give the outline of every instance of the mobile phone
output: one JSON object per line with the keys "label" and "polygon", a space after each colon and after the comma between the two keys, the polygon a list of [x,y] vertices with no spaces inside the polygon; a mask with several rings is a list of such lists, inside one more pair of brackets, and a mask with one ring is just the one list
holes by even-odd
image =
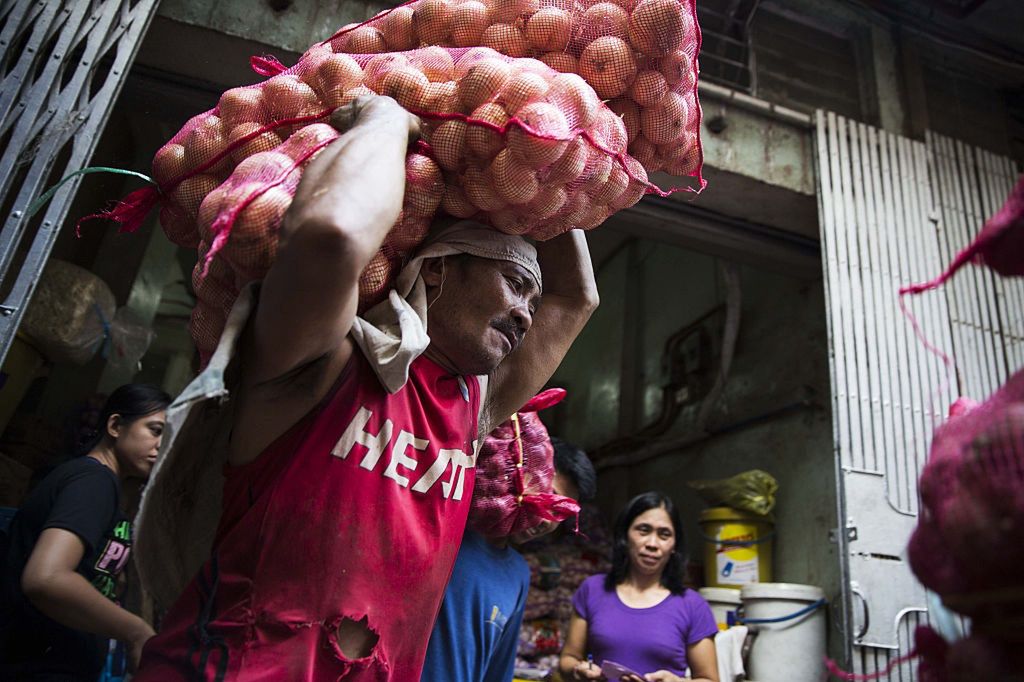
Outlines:
{"label": "mobile phone", "polygon": [[628,675],[633,675],[643,680],[643,675],[627,667],[613,661],[606,660],[602,663],[601,670],[602,675],[612,682],[619,680]]}

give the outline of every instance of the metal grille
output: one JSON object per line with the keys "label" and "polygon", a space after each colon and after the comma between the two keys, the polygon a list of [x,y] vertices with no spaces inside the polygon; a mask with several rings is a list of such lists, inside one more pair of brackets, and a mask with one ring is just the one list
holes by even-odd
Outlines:
{"label": "metal grille", "polygon": [[[1007,379],[1010,373],[1024,367],[1024,286],[1020,279],[1001,279],[986,268],[967,267],[944,285],[953,326],[953,349],[957,360],[962,394],[978,399],[986,398]],[[931,182],[936,188],[937,207],[941,212],[939,245],[944,262],[948,262],[972,240],[985,220],[999,209],[1013,187],[1016,175],[1011,160],[941,135],[928,133],[927,140],[931,164]]]}
{"label": "metal grille", "polygon": [[79,177],[68,182],[55,193],[50,203],[34,217],[27,217],[26,210],[49,186],[88,163],[143,36],[156,9],[158,0],[101,0],[59,2],[40,0],[2,0],[0,7],[0,125],[0,209],[4,218],[0,239],[0,291],[4,292],[0,313],[0,363],[6,354],[78,187]]}
{"label": "metal grille", "polygon": [[[942,363],[920,343],[900,312],[896,293],[900,286],[932,278],[943,266],[935,236],[925,145],[836,115],[818,112],[818,138],[820,202],[828,295],[837,449],[843,467],[886,474],[888,502],[895,510],[912,515],[917,511],[916,483],[934,426],[955,393]],[[924,334],[940,347],[949,348],[949,319],[942,292],[929,292],[911,303]]]}
{"label": "metal grille", "polygon": [[697,3],[697,12],[702,34],[702,43],[700,57],[701,79],[747,93],[753,92],[754,84],[750,58],[749,24],[760,0],[703,0]]}
{"label": "metal grille", "polygon": [[[956,359],[958,372],[953,373],[917,337],[899,309],[897,291],[902,285],[933,279],[976,234],[987,216],[997,211],[1014,185],[1014,171],[1011,160],[929,132],[926,143],[903,138],[821,110],[816,115],[820,213],[833,390],[834,439],[839,479],[840,517],[847,528],[839,536],[844,584],[844,623],[855,673],[877,673],[911,648],[913,627],[927,620],[925,591],[909,571],[904,550],[918,516],[918,478],[925,461],[934,429],[957,394],[984,399],[1006,379],[1010,370],[1024,366],[1024,284],[994,278],[986,268],[967,268],[941,288],[906,301],[925,338]],[[879,679],[916,680],[916,665],[905,663]]]}

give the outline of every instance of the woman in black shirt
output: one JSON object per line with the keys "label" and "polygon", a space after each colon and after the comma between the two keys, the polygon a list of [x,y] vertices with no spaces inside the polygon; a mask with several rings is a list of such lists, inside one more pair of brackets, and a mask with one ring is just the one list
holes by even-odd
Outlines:
{"label": "woman in black shirt", "polygon": [[149,478],[161,441],[170,397],[157,387],[130,383],[113,391],[101,414],[100,431],[88,454],[60,465],[33,490],[11,523],[2,564],[3,582],[0,600],[0,679],[23,681],[95,681],[105,662],[108,638],[125,641],[133,664],[137,661],[145,641],[155,633],[142,619],[117,605],[117,578],[127,563],[131,544],[131,524],[121,508],[122,486],[127,478]]}

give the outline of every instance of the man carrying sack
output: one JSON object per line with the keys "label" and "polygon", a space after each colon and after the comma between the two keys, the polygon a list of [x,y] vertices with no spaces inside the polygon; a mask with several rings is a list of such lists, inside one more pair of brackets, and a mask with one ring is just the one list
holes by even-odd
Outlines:
{"label": "man carrying sack", "polygon": [[[544,385],[597,305],[596,285],[584,236],[579,229],[538,245],[464,221],[435,231],[400,273],[387,300],[357,318],[358,278],[398,217],[402,205],[405,151],[418,132],[418,121],[388,97],[364,97],[336,113],[334,124],[345,133],[308,166],[284,223],[278,257],[258,291],[241,295],[211,363],[171,408],[168,421],[178,440],[158,466],[139,515],[140,570],[158,599],[172,600],[187,575],[192,578],[170,609],[157,636],[147,644],[136,680],[419,680],[429,635],[463,534],[472,493],[477,442]],[[223,466],[223,496],[215,535],[209,522]],[[231,401],[218,405],[207,397],[223,396],[236,375]],[[207,553],[197,575],[194,566],[197,546]]]}

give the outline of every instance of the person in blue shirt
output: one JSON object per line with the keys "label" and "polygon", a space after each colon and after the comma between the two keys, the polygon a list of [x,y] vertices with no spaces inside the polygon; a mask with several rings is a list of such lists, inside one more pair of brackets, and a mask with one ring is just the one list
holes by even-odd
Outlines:
{"label": "person in blue shirt", "polygon": [[[480,453],[475,491],[467,529],[430,639],[421,682],[508,682],[512,677],[530,579],[530,568],[514,547],[554,531],[562,520],[579,511],[573,500],[593,498],[597,478],[592,465],[583,451],[560,441],[555,448],[539,420],[528,409],[533,400],[519,414],[521,439],[515,439],[515,422],[507,422],[490,435]],[[531,429],[531,416],[540,429]],[[522,451],[522,467],[515,466]]]}

